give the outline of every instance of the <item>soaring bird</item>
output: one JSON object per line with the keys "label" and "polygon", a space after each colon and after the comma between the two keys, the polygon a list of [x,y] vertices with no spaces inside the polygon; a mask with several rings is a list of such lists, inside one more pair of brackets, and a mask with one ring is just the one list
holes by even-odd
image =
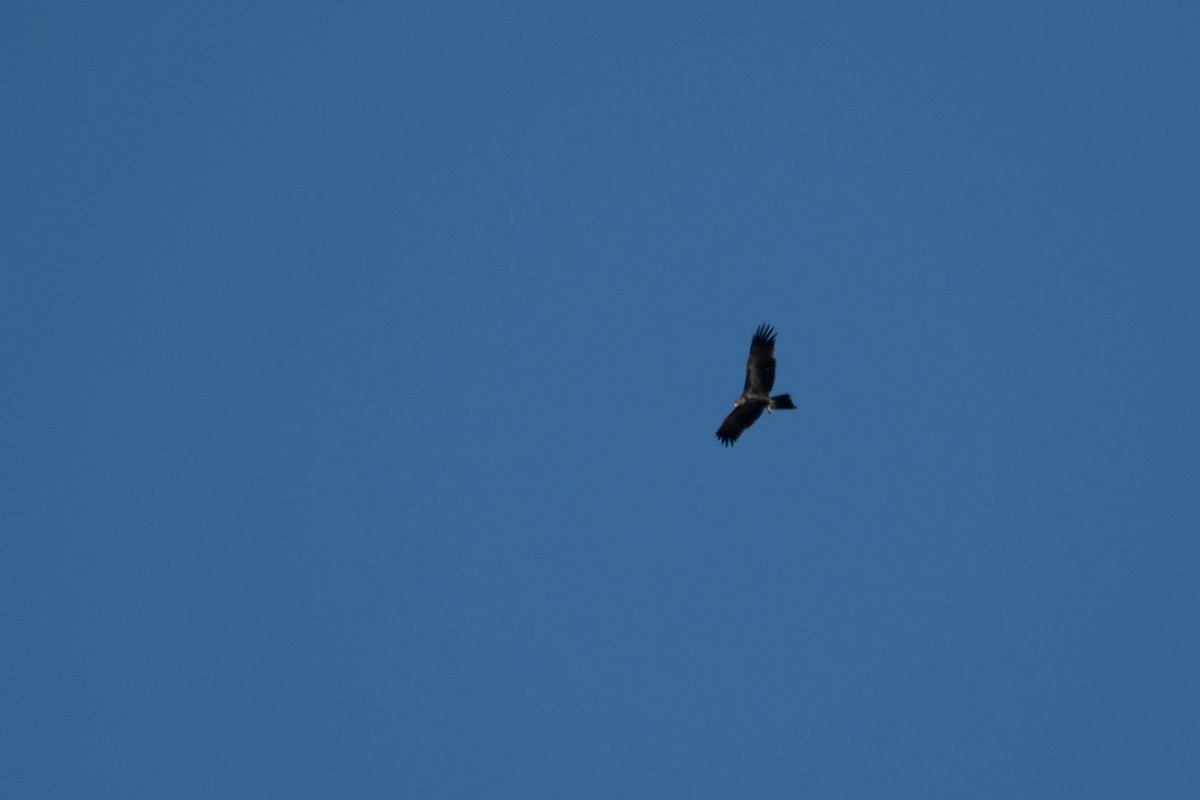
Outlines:
{"label": "soaring bird", "polygon": [[775,409],[796,409],[788,393],[771,397],[770,392],[774,385],[776,362],[774,357],[775,331],[770,325],[761,324],[753,335],[747,362],[745,384],[741,396],[735,401],[734,409],[725,419],[716,433],[716,437],[726,446],[731,446],[745,430],[754,424],[765,410],[769,413]]}

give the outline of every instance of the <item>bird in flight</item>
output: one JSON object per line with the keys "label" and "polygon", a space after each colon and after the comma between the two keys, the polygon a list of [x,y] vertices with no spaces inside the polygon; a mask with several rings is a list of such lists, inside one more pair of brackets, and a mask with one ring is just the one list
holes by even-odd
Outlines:
{"label": "bird in flight", "polygon": [[774,384],[776,364],[774,356],[775,332],[770,325],[762,324],[757,329],[752,339],[749,356],[747,361],[745,385],[741,395],[735,402],[734,409],[725,419],[715,435],[726,446],[731,446],[743,432],[755,423],[765,410],[769,413],[775,409],[796,409],[788,393],[771,397],[770,392]]}

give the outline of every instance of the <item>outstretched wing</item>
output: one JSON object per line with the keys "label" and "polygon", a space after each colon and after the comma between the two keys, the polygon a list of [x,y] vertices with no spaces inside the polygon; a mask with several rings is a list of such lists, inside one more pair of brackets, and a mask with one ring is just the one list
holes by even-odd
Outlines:
{"label": "outstretched wing", "polygon": [[750,401],[736,407],[725,419],[716,433],[716,437],[726,446],[732,445],[744,431],[750,427],[762,414],[767,405],[767,401]]}
{"label": "outstretched wing", "polygon": [[743,395],[767,395],[772,390],[775,378],[776,362],[774,356],[775,331],[770,325],[761,324],[753,335],[746,371],[746,378]]}

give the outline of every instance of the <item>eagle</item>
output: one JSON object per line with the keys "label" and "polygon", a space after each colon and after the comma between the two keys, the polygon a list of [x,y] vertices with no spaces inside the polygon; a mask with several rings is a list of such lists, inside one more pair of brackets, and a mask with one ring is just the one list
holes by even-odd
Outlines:
{"label": "eagle", "polygon": [[769,396],[774,384],[776,364],[774,353],[776,334],[772,326],[764,323],[759,326],[753,336],[747,361],[745,385],[741,396],[735,401],[734,409],[725,419],[715,434],[724,446],[731,446],[745,430],[754,424],[765,410],[769,413],[775,409],[796,409],[789,394]]}

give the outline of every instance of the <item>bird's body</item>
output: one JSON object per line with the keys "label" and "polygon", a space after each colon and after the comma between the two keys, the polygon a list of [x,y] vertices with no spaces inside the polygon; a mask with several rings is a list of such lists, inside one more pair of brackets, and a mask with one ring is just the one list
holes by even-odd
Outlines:
{"label": "bird's body", "polygon": [[771,325],[761,324],[752,339],[746,370],[746,380],[742,394],[736,399],[734,409],[725,419],[715,435],[726,446],[731,446],[746,429],[753,425],[765,410],[769,413],[775,409],[796,409],[788,393],[771,397],[775,376],[774,345],[776,334]]}

